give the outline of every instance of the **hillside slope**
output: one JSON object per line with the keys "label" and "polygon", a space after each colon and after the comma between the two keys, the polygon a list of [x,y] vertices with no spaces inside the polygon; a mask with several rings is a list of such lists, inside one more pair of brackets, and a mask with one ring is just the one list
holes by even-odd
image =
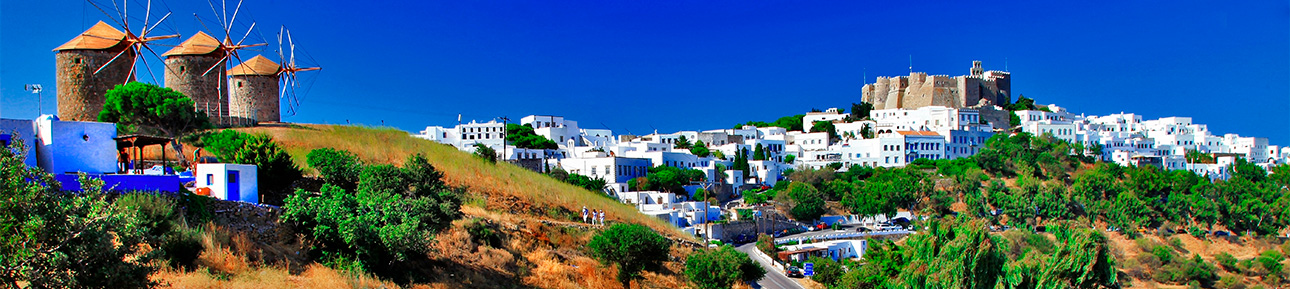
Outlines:
{"label": "hillside slope", "polygon": [[[427,261],[406,269],[429,280],[403,286],[415,288],[623,288],[614,278],[616,267],[600,265],[585,247],[600,228],[581,224],[577,212],[583,207],[606,210],[606,222],[626,222],[646,225],[674,241],[670,260],[660,272],[646,272],[633,288],[681,288],[687,285],[681,273],[683,260],[699,245],[695,239],[660,220],[638,213],[634,208],[593,192],[505,163],[492,164],[449,146],[415,138],[402,131],[389,128],[319,125],[291,125],[293,126],[244,128],[237,130],[271,136],[308,175],[313,174],[305,162],[308,152],[317,148],[332,148],[354,152],[364,163],[400,165],[410,155],[421,153],[443,174],[448,184],[468,188],[462,209],[465,216],[437,235]],[[187,271],[168,270],[153,277],[162,283],[173,288],[289,288],[324,283],[339,287],[400,287],[362,274],[336,273],[313,260],[299,257],[287,263],[254,261],[271,259],[258,256],[266,252],[308,248],[308,241],[296,232],[296,237],[257,243],[253,246],[208,242],[207,249],[223,255],[203,256],[202,269]],[[235,235],[259,236],[252,228],[274,226],[278,212],[268,211],[251,214],[269,216],[252,225],[239,224],[247,219],[235,216],[217,216],[216,226]],[[262,276],[290,276],[291,282],[269,281]],[[281,244],[297,244],[285,250]]]}
{"label": "hillside slope", "polygon": [[380,128],[326,125],[305,125],[289,127],[261,127],[241,129],[246,132],[267,134],[286,149],[298,166],[308,169],[305,157],[310,150],[327,147],[353,152],[366,163],[400,165],[408,156],[418,153],[424,154],[432,165],[444,173],[444,177],[450,185],[467,187],[469,191],[487,196],[487,208],[492,211],[502,211],[514,214],[538,215],[556,218],[563,221],[574,221],[573,217],[584,206],[590,209],[604,209],[608,222],[627,222],[648,225],[661,233],[677,237],[686,236],[673,227],[660,220],[640,214],[634,207],[624,205],[586,190],[510,164],[490,164],[450,146],[412,137],[403,131],[391,128]]}

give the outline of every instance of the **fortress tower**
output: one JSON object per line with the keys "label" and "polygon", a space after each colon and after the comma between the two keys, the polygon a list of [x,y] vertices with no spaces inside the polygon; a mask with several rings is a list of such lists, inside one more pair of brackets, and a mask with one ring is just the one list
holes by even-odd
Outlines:
{"label": "fortress tower", "polygon": [[57,116],[64,121],[96,121],[105,104],[105,92],[117,85],[123,84],[134,80],[133,69],[137,53],[125,39],[127,34],[101,21],[66,43],[54,49],[56,56]]}
{"label": "fortress tower", "polygon": [[894,109],[899,108],[914,109],[926,106],[941,106],[957,108],[972,107],[987,102],[994,105],[1005,105],[1011,103],[1010,90],[1010,72],[983,70],[981,61],[973,61],[969,74],[960,76],[930,75],[920,72],[911,72],[909,76],[879,77],[872,83],[866,84],[862,90],[862,101],[872,103],[875,109]]}
{"label": "fortress tower", "polygon": [[226,76],[224,68],[225,53],[220,47],[221,43],[204,32],[198,32],[178,46],[163,54],[166,66],[165,77],[165,86],[186,95],[194,101],[197,109],[205,111],[212,121],[217,124],[226,124],[229,114],[229,106],[228,99],[222,91],[226,84]]}
{"label": "fortress tower", "polygon": [[229,84],[230,98],[230,112],[233,118],[237,118],[241,122],[248,120],[255,122],[277,122],[281,120],[279,96],[279,74],[282,70],[282,66],[262,56],[258,55],[227,71],[232,80]]}

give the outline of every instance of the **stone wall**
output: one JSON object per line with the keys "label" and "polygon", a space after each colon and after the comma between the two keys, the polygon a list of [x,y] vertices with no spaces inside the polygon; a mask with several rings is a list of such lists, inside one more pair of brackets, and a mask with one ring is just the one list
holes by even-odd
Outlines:
{"label": "stone wall", "polygon": [[94,72],[117,56],[120,50],[63,50],[56,53],[56,76],[58,116],[61,120],[70,121],[97,121],[99,114],[102,110],[105,102],[105,92],[117,85],[123,84],[133,80],[130,71],[134,63],[134,53],[130,52],[123,54],[105,68],[97,73]]}
{"label": "stone wall", "polygon": [[975,73],[975,65],[972,75],[962,76],[930,75],[920,72],[912,72],[909,76],[886,77],[878,77],[874,83],[866,84],[862,89],[862,101],[872,103],[875,109],[914,109],[927,106],[943,106],[957,108],[968,107],[978,104],[981,99],[987,99],[996,104],[1006,104],[1011,102],[1010,93],[1010,74],[1006,72],[991,71],[980,74]]}
{"label": "stone wall", "polygon": [[217,124],[227,124],[229,113],[228,99],[222,90],[226,81],[226,71],[220,54],[208,54],[206,55],[173,55],[166,58],[165,86],[181,93],[193,100],[197,109],[206,110],[211,121]]}
{"label": "stone wall", "polygon": [[234,75],[230,84],[230,114],[235,117],[244,118],[252,118],[260,122],[277,122],[281,120],[280,113],[279,86],[277,77],[273,75]]}

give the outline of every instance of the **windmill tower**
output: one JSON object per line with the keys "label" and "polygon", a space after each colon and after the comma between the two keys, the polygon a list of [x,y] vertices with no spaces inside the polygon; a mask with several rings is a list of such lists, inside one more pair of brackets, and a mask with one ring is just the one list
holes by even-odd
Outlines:
{"label": "windmill tower", "polygon": [[226,76],[223,69],[206,73],[208,68],[222,66],[226,55],[224,50],[220,49],[220,42],[204,32],[198,32],[178,46],[163,54],[167,68],[165,72],[165,86],[183,94],[193,100],[199,110],[206,111],[212,116],[227,115],[227,100],[220,92],[219,87],[223,87],[226,83]]}
{"label": "windmill tower", "polygon": [[[172,61],[177,64],[186,63],[199,64],[189,73],[177,72],[176,84],[195,84],[187,89],[193,92],[181,91],[193,98],[198,109],[203,110],[219,125],[232,125],[236,124],[231,116],[237,116],[231,113],[230,92],[226,90],[229,78],[226,74],[233,59],[239,63],[243,62],[238,50],[267,45],[266,43],[245,44],[249,36],[254,32],[255,22],[251,22],[246,32],[239,38],[234,38],[233,26],[236,24],[242,1],[239,1],[230,15],[227,2],[221,1],[220,9],[224,11],[217,11],[212,2],[211,7],[218,21],[222,39],[207,36],[201,39],[196,36],[189,40],[194,42],[193,47],[201,47],[193,53],[203,53],[199,56],[178,54],[167,59],[168,63]],[[219,79],[216,81],[204,81],[207,79]],[[175,49],[184,48],[183,44]],[[202,22],[200,16],[197,21]],[[168,78],[167,85],[171,84]]]}
{"label": "windmill tower", "polygon": [[280,65],[262,56],[258,55],[227,71],[231,78],[230,85],[230,114],[240,122],[280,122],[280,103],[278,98],[279,88],[278,75],[282,69]]}
{"label": "windmill tower", "polygon": [[[295,47],[289,31],[282,27],[278,36],[279,47],[278,52],[281,65],[259,55],[229,70],[228,73],[232,79],[230,83],[230,103],[235,117],[244,118],[253,118],[260,122],[279,122],[281,118],[281,101],[288,101],[288,114],[294,114],[300,99],[296,93],[298,72],[318,71],[321,67],[309,67],[296,64]],[[287,46],[284,53],[283,38],[285,33]]]}
{"label": "windmill tower", "polygon": [[146,64],[146,59],[142,58],[144,49],[157,56],[148,42],[179,37],[178,35],[149,36],[171,13],[167,13],[154,23],[150,23],[151,17],[151,1],[149,0],[146,9],[142,25],[135,24],[135,28],[139,28],[137,33],[132,30],[128,9],[128,1],[124,1],[116,11],[117,15],[109,14],[92,1],[87,1],[125,30],[122,31],[101,21],[68,42],[54,49],[57,69],[56,78],[58,90],[58,115],[60,119],[74,121],[96,121],[105,103],[105,92],[117,85],[136,80],[135,62],[142,61],[155,81],[155,77]]}
{"label": "windmill tower", "polygon": [[56,73],[58,116],[61,120],[76,121],[96,121],[105,101],[105,92],[116,85],[135,80],[132,74],[135,52],[129,49],[129,44],[125,40],[126,34],[101,21],[70,41],[54,49],[57,69]]}

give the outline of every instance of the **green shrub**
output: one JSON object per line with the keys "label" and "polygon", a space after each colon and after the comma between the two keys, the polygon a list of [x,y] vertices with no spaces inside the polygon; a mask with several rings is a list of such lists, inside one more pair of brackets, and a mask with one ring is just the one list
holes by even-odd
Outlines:
{"label": "green shrub", "polygon": [[1282,254],[1275,250],[1266,250],[1256,258],[1256,262],[1262,265],[1263,268],[1267,270],[1269,275],[1281,275],[1284,266],[1280,263],[1285,259]]}
{"label": "green shrub", "polygon": [[290,192],[289,188],[292,183],[301,178],[301,172],[284,149],[279,146],[267,135],[254,135],[226,129],[218,133],[203,137],[202,141],[208,150],[214,153],[221,162],[257,165],[257,178],[261,203],[276,205],[283,205],[283,200]]}
{"label": "green shrub", "polygon": [[496,150],[489,147],[480,143],[476,143],[475,148],[474,155],[490,163],[496,163],[498,156]]}
{"label": "green shrub", "polygon": [[731,246],[722,246],[716,250],[704,250],[691,256],[686,260],[684,272],[688,279],[700,288],[707,289],[730,288],[737,281],[751,282],[759,279],[765,275],[766,271],[746,254],[738,251]]}
{"label": "green shrub", "polygon": [[165,236],[159,248],[164,253],[164,257],[168,260],[169,265],[176,268],[193,269],[196,261],[204,250],[202,241],[201,230],[182,227]]}
{"label": "green shrub", "polygon": [[612,225],[607,229],[592,238],[587,247],[591,249],[592,254],[604,264],[612,263],[618,265],[618,273],[617,278],[626,288],[632,279],[639,278],[641,271],[645,270],[654,271],[659,269],[664,261],[668,258],[671,242],[651,229],[643,225],[618,223]]}
{"label": "green shrub", "polygon": [[1215,255],[1216,261],[1226,270],[1239,273],[1240,270],[1237,266],[1237,260],[1234,256],[1229,253],[1225,252],[1221,252]]}
{"label": "green shrub", "polygon": [[484,219],[478,218],[473,218],[465,227],[466,231],[470,234],[473,240],[478,243],[496,248],[500,248],[502,245],[502,238],[493,224]]}
{"label": "green shrub", "polygon": [[139,227],[150,239],[159,238],[172,230],[181,216],[176,203],[173,199],[148,193],[137,192],[123,195],[117,198],[113,204],[119,213],[125,215],[130,224]]}
{"label": "green shrub", "polygon": [[404,192],[410,188],[409,178],[405,175],[403,170],[392,165],[381,164],[383,165],[373,165],[364,167],[361,172],[360,179],[357,186],[357,191],[374,192],[397,193]]}
{"label": "green shrub", "polygon": [[[357,191],[352,193],[332,184],[324,184],[318,193],[299,190],[287,199],[283,208],[282,221],[299,227],[319,243],[318,252],[331,259],[344,261],[336,264],[352,264],[358,261],[364,271],[392,278],[419,278],[404,271],[409,261],[423,260],[436,233],[450,225],[453,220],[460,218],[461,192],[443,187],[439,190],[427,190],[442,182],[437,171],[428,171],[429,167],[418,166],[414,156],[407,161],[406,170],[387,165],[366,167],[360,177]],[[415,191],[415,187],[426,191]]]}
{"label": "green shrub", "polygon": [[1167,247],[1163,246],[1154,246],[1150,252],[1160,260],[1162,264],[1168,264],[1174,261],[1174,255],[1172,250]]}
{"label": "green shrub", "polygon": [[358,159],[356,155],[347,151],[328,148],[320,148],[310,151],[307,155],[307,164],[316,170],[325,182],[351,190],[355,188],[359,179],[359,175],[362,169],[362,164]]}
{"label": "green shrub", "polygon": [[829,258],[812,257],[808,259],[808,263],[813,263],[814,274],[811,278],[815,281],[831,287],[836,285],[844,272],[839,263]]}
{"label": "green shrub", "polygon": [[208,204],[212,198],[191,193],[186,191],[180,193],[177,198],[178,204],[182,207],[185,217],[190,224],[202,224],[213,219],[213,213]]}

